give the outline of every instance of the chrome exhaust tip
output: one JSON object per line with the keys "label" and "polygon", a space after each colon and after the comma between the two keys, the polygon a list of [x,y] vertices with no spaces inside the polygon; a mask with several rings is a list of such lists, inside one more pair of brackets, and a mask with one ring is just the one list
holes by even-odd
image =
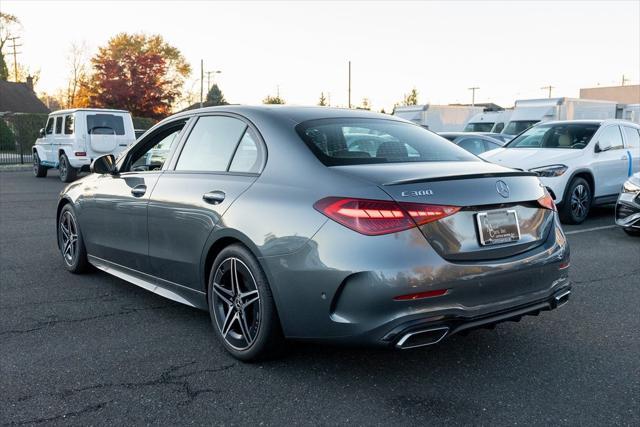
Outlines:
{"label": "chrome exhaust tip", "polygon": [[571,293],[570,289],[566,291],[559,294],[554,297],[556,308],[560,307],[568,302]]}
{"label": "chrome exhaust tip", "polygon": [[436,344],[442,340],[449,333],[449,327],[440,327],[414,331],[407,333],[400,338],[396,344],[396,347],[400,349],[407,349]]}

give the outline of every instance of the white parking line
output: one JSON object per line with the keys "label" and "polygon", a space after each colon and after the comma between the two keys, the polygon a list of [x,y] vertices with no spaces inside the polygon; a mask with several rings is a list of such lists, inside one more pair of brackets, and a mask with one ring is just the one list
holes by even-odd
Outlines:
{"label": "white parking line", "polygon": [[566,235],[569,235],[582,233],[586,232],[595,231],[618,227],[615,225],[606,225],[608,226],[603,226],[590,228],[579,230],[565,232]]}

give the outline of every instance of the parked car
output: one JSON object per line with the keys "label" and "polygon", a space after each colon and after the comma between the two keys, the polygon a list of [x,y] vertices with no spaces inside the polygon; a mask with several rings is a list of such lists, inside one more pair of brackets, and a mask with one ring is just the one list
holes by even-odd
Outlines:
{"label": "parked car", "polygon": [[629,234],[639,236],[640,234],[640,172],[633,175],[624,183],[620,194],[617,201],[615,214],[616,224],[620,226]]}
{"label": "parked car", "polygon": [[136,140],[131,116],[129,112],[121,110],[95,109],[71,109],[52,112],[49,116],[45,128],[41,129],[39,137],[32,149],[33,153],[33,169],[36,177],[45,177],[49,168],[58,168],[60,179],[64,182],[70,182],[75,180],[79,171],[88,171],[92,160],[102,155],[109,154],[117,155]]}
{"label": "parked car", "polygon": [[483,107],[477,107],[458,105],[444,105],[427,104],[423,105],[399,106],[394,109],[393,115],[420,125],[434,132],[457,131],[462,131],[470,118],[483,111]]}
{"label": "parked car", "polygon": [[537,124],[511,141],[502,148],[481,154],[480,157],[497,164],[534,172],[538,174],[541,180],[551,193],[558,207],[562,221],[566,223],[577,224],[585,220],[592,205],[614,204],[622,185],[631,172],[640,170],[640,126],[627,121],[615,120],[600,121],[596,120],[581,121],[559,121]]}
{"label": "parked car", "polygon": [[476,155],[502,147],[505,143],[501,139],[497,139],[491,136],[488,136],[482,133],[466,132],[441,132],[439,135],[472,153]]}
{"label": "parked car", "polygon": [[[553,309],[567,302],[571,290],[568,278],[569,250],[552,200],[533,173],[516,171],[483,161],[419,126],[386,115],[358,110],[278,106],[222,106],[182,112],[157,124],[117,159],[108,154],[93,161],[91,174],[68,186],[61,194],[56,214],[58,243],[65,267],[73,273],[85,272],[89,264],[167,298],[209,311],[216,336],[230,353],[241,360],[256,360],[279,351],[284,338],[389,346],[403,349],[433,344],[453,334]],[[346,143],[371,133],[384,140],[372,155]],[[154,169],[136,169],[156,147],[169,141]]]}

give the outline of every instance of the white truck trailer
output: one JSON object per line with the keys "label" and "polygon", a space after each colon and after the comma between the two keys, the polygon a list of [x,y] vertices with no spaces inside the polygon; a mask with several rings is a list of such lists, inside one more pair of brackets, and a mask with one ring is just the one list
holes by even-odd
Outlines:
{"label": "white truck trailer", "polygon": [[612,119],[616,118],[616,110],[617,106],[616,102],[609,101],[591,100],[561,97],[563,98],[530,99],[526,100],[517,100],[509,121],[502,133],[511,135],[515,135],[527,129],[536,123],[540,122],[556,120],[597,119]]}
{"label": "white truck trailer", "polygon": [[484,111],[482,107],[444,105],[437,105],[427,104],[423,105],[396,107],[393,114],[398,117],[414,122],[434,132],[449,132],[462,131],[470,118]]}

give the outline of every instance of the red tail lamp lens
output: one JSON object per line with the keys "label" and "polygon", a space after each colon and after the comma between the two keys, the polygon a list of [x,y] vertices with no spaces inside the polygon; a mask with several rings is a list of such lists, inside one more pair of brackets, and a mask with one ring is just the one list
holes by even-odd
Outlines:
{"label": "red tail lamp lens", "polygon": [[549,193],[545,191],[545,195],[537,200],[538,204],[542,207],[553,211],[557,211],[557,209],[555,203],[553,199]]}
{"label": "red tail lamp lens", "polygon": [[434,221],[453,214],[458,211],[459,207],[430,205],[411,203],[398,203],[390,201],[348,198],[328,197],[315,203],[314,208],[333,220],[353,230],[366,235],[381,235],[405,230]]}
{"label": "red tail lamp lens", "polygon": [[75,152],[75,154],[74,152],[75,156],[79,157],[83,157],[86,156],[86,152]]}
{"label": "red tail lamp lens", "polygon": [[418,293],[403,295],[392,298],[397,301],[404,301],[421,299],[441,296],[448,293],[448,289],[442,289],[438,290],[435,290]]}

